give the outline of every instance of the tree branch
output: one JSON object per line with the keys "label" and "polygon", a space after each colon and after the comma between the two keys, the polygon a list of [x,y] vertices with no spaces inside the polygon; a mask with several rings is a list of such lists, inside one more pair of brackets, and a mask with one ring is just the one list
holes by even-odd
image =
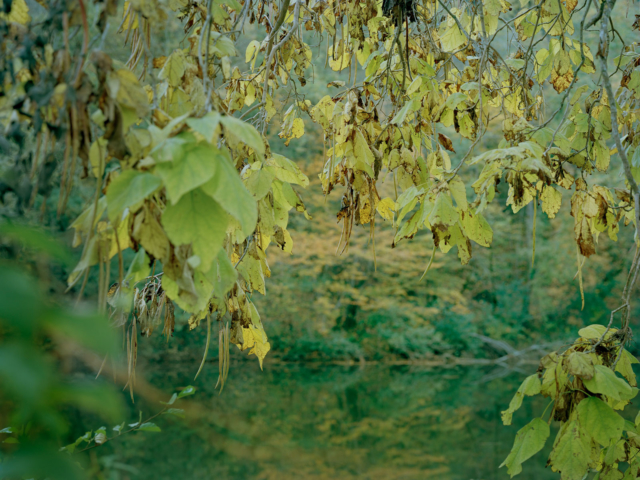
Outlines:
{"label": "tree branch", "polygon": [[[297,27],[299,17],[300,1],[297,1],[294,12],[294,18],[292,27],[282,40],[274,46],[273,44],[278,32],[285,20],[290,2],[290,0],[283,0],[283,4],[280,13],[279,17],[271,33],[266,54],[267,58],[265,65],[265,79],[263,89],[262,104],[266,106],[266,99],[268,87],[268,82],[270,71],[270,67],[276,52],[286,42]],[[266,119],[263,128],[263,133],[266,126]]]}
{"label": "tree branch", "polygon": [[[597,56],[601,66],[601,76],[609,101],[612,130],[612,134],[622,163],[624,172],[635,202],[635,236],[636,246],[640,239],[640,191],[637,183],[632,173],[630,163],[620,137],[617,116],[617,106],[608,71],[607,61],[609,49],[608,27],[612,10],[615,5],[616,0],[603,0],[602,16],[599,36],[600,40]],[[635,257],[629,272],[629,276],[623,294],[623,306],[627,307],[623,320],[622,329],[624,336],[621,342],[622,346],[630,336],[628,329],[630,314],[629,304],[631,293],[638,275],[638,268],[640,264],[638,257],[638,246]]]}

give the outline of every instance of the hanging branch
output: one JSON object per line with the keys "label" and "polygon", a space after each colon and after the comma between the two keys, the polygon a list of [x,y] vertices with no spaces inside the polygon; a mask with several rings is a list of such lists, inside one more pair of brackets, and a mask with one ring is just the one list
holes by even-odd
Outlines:
{"label": "hanging branch", "polygon": [[617,106],[616,99],[612,87],[607,64],[609,49],[608,27],[612,10],[617,0],[606,0],[602,2],[600,34],[599,32],[599,46],[597,54],[601,70],[601,78],[608,96],[613,137],[623,166],[623,170],[633,196],[635,205],[635,231],[636,253],[630,269],[628,279],[622,296],[623,304],[618,310],[624,307],[623,321],[621,330],[622,340],[622,346],[630,337],[629,323],[630,317],[630,297],[636,281],[640,264],[638,252],[640,239],[640,191],[632,173],[628,157],[622,143],[619,132]]}
{"label": "hanging branch", "polygon": [[[273,47],[273,43],[278,32],[285,20],[289,5],[290,0],[284,0],[280,14],[280,15],[269,39],[269,43],[267,51],[267,59],[265,65],[265,77],[261,104],[266,105],[266,100],[268,88],[268,82],[270,73],[271,65],[277,52],[289,39],[293,33],[298,28],[301,0],[296,0],[296,4],[294,10],[294,14],[293,23],[290,29],[282,40]],[[263,135],[265,131],[267,122],[266,117],[267,113],[265,108],[262,131]]]}

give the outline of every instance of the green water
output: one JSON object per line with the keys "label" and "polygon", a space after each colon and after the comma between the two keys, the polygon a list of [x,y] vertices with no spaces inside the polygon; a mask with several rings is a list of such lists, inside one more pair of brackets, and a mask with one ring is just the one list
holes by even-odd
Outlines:
{"label": "green water", "polygon": [[[170,392],[172,387],[194,384],[199,392],[188,399],[201,403],[205,412],[198,420],[189,422],[164,416],[157,421],[163,433],[138,432],[114,441],[100,453],[103,463],[115,465],[108,476],[115,479],[319,479],[419,479],[430,478],[459,480],[508,479],[506,468],[498,468],[510,450],[515,432],[534,415],[543,413],[544,402],[526,399],[511,428],[502,426],[500,416],[522,379],[534,370],[534,365],[494,378],[505,371],[492,367],[429,368],[413,366],[382,366],[350,367],[334,366],[266,365],[264,373],[256,365],[243,363],[232,365],[229,381],[221,396],[214,389],[217,378],[217,365],[209,363],[197,381],[193,382],[194,365],[157,365],[147,369],[146,376],[154,386]],[[543,452],[526,463],[521,479],[551,479],[559,476],[544,468],[546,457]]]}

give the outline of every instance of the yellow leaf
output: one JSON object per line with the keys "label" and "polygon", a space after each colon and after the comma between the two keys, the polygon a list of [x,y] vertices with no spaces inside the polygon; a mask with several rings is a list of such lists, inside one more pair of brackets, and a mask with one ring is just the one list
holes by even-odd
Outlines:
{"label": "yellow leaf", "polygon": [[9,22],[17,23],[25,25],[30,22],[31,18],[29,14],[29,9],[25,1],[26,0],[13,0],[11,3],[11,9],[9,15],[2,13],[0,16],[1,19],[5,19]]}
{"label": "yellow leaf", "polygon": [[293,137],[298,138],[302,137],[304,133],[304,123],[302,119],[300,118],[295,118],[293,122],[293,124],[291,132]]}
{"label": "yellow leaf", "polygon": [[428,218],[429,223],[433,226],[441,224],[444,225],[451,225],[455,224],[458,218],[458,213],[455,207],[453,206],[451,198],[447,192],[439,192],[436,198],[434,206]]}
{"label": "yellow leaf", "polygon": [[378,203],[377,208],[378,213],[386,220],[393,221],[394,214],[393,212],[397,210],[397,206],[395,202],[390,198],[388,197],[383,199]]}
{"label": "yellow leaf", "polygon": [[255,102],[256,98],[256,90],[254,86],[250,81],[246,86],[245,91],[244,105],[249,106],[251,105]]}
{"label": "yellow leaf", "polygon": [[362,133],[358,130],[356,130],[355,138],[353,144],[353,151],[356,161],[356,165],[358,169],[365,171],[371,176],[372,172],[371,168],[374,162],[374,156],[367,142]]}
{"label": "yellow leaf", "polygon": [[466,194],[466,188],[459,176],[455,176],[449,183],[449,189],[453,198],[456,202],[456,204],[461,210],[466,210],[468,205]]}
{"label": "yellow leaf", "polygon": [[107,159],[107,145],[108,141],[104,138],[100,138],[91,144],[89,155],[89,159],[91,164],[92,170],[93,175],[97,178],[101,178],[104,171]]}
{"label": "yellow leaf", "polygon": [[462,211],[461,216],[461,221],[465,234],[472,240],[482,246],[489,247],[493,239],[493,232],[490,226],[484,217],[480,214],[473,214],[469,212]]}
{"label": "yellow leaf", "polygon": [[255,63],[260,46],[260,43],[256,40],[252,40],[247,47],[245,57],[245,62],[248,63],[252,61],[251,67],[253,70]]}
{"label": "yellow leaf", "polygon": [[561,193],[552,187],[550,186],[545,186],[540,197],[542,204],[542,210],[547,214],[549,218],[554,218],[560,209],[561,205],[562,197]]}
{"label": "yellow leaf", "polygon": [[[450,22],[453,23],[449,28],[446,28],[440,36],[440,40],[441,44],[443,50],[449,52],[457,50],[466,43],[467,39],[463,32],[460,30],[455,22]],[[445,24],[448,25],[449,21]]]}
{"label": "yellow leaf", "polygon": [[137,117],[144,117],[148,111],[148,97],[146,92],[139,82],[135,74],[127,69],[120,69],[109,74],[107,80],[107,89],[111,98],[115,99],[121,106],[135,111]]}
{"label": "yellow leaf", "polygon": [[182,50],[176,49],[166,60],[163,67],[158,76],[160,80],[167,80],[170,86],[177,87],[181,85],[183,76],[186,68],[184,54]]}

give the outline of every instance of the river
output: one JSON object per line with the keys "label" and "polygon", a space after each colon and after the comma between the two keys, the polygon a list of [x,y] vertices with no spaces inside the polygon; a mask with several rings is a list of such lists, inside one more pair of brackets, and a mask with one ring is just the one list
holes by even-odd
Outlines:
{"label": "river", "polygon": [[[216,391],[217,365],[208,363],[200,377],[193,382],[194,365],[154,365],[147,369],[146,376],[153,385],[170,392],[172,387],[193,384],[198,388],[197,394],[180,402],[197,401],[205,411],[195,423],[164,415],[156,421],[163,433],[137,432],[115,440],[99,454],[102,463],[110,465],[110,477],[116,479],[178,479],[281,480],[404,479],[483,480],[508,478],[505,468],[498,468],[510,450],[516,431],[534,415],[541,415],[545,402],[528,398],[514,417],[514,426],[504,427],[500,420],[500,411],[505,409],[515,389],[534,366],[508,373],[496,367],[446,367],[430,368],[415,366],[316,366],[266,363],[264,373],[253,363],[242,362],[233,365],[222,395]],[[521,479],[543,480],[559,477],[545,467],[544,451],[525,463]]]}

